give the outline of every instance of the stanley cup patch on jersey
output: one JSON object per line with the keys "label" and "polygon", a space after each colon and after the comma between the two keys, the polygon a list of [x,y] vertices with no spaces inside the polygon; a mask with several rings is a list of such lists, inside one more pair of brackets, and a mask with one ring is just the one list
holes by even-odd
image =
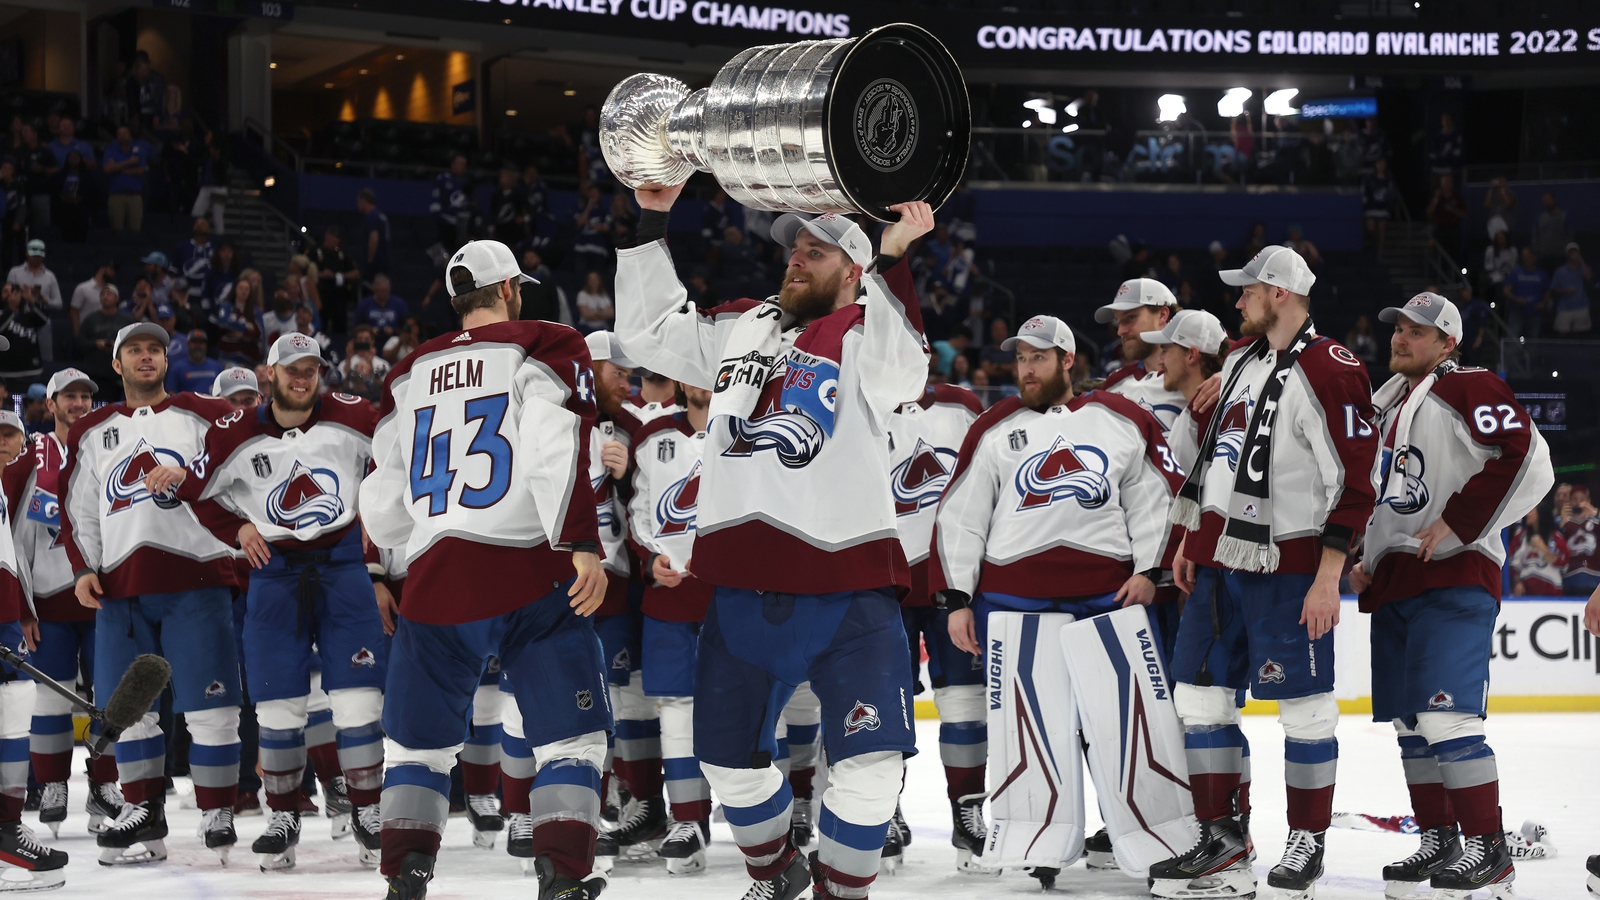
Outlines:
{"label": "stanley cup patch on jersey", "polygon": [[313,469],[295,460],[287,478],[273,489],[267,498],[267,512],[273,523],[281,527],[297,530],[301,528],[332,524],[344,514],[345,506],[339,495],[340,480],[334,470],[323,468]]}
{"label": "stanley cup patch on jersey", "polygon": [[952,449],[933,446],[919,437],[911,455],[894,468],[891,474],[891,487],[897,516],[908,515],[938,503],[958,460],[958,452]]}
{"label": "stanley cup patch on jersey", "polygon": [[145,488],[145,475],[162,465],[184,467],[184,462],[180,454],[167,449],[154,447],[146,440],[141,438],[130,456],[121,461],[113,468],[105,483],[105,496],[109,503],[107,514],[115,514],[145,500],[153,500],[160,509],[173,509],[179,505],[175,488],[170,488],[154,496]]}
{"label": "stanley cup patch on jersey", "polygon": [[662,537],[681,534],[694,529],[701,472],[701,462],[697,460],[688,474],[682,479],[668,486],[663,492],[656,505],[657,537]]}
{"label": "stanley cup patch on jersey", "polygon": [[1105,474],[1109,468],[1108,456],[1098,448],[1085,444],[1074,444],[1058,435],[1049,449],[1028,458],[1017,471],[1015,487],[1020,497],[1018,511],[1047,507],[1058,500],[1075,499],[1084,509],[1095,509],[1105,504],[1111,497],[1111,485]]}

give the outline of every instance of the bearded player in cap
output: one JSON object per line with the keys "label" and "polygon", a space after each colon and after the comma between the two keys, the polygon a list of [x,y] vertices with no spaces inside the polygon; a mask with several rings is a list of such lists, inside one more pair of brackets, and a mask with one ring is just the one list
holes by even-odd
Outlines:
{"label": "bearded player in cap", "polygon": [[1199,451],[1198,442],[1208,426],[1216,408],[1213,402],[1202,409],[1199,398],[1202,386],[1219,373],[1231,340],[1219,320],[1209,312],[1197,310],[1182,310],[1175,313],[1162,329],[1139,333],[1140,341],[1153,349],[1149,358],[1159,370],[1164,389],[1178,393],[1183,399],[1183,411],[1169,424],[1166,439],[1184,472],[1192,468]]}
{"label": "bearded player in cap", "polygon": [[1415,854],[1383,869],[1387,897],[1410,897],[1423,880],[1444,900],[1463,900],[1476,889],[1488,888],[1494,897],[1509,897],[1515,873],[1501,823],[1496,759],[1484,736],[1490,658],[1506,556],[1500,532],[1536,506],[1555,481],[1547,446],[1506,383],[1493,372],[1459,365],[1457,347],[1464,331],[1457,306],[1437,293],[1425,292],[1379,313],[1380,321],[1394,324],[1389,368],[1396,374],[1374,397],[1382,450],[1375,473],[1381,490],[1351,582],[1363,612],[1371,613],[1373,719],[1393,722],[1422,845]]}
{"label": "bearded player in cap", "polygon": [[1099,389],[1127,397],[1154,414],[1166,432],[1185,407],[1185,401],[1176,391],[1165,385],[1159,366],[1153,356],[1156,348],[1141,338],[1141,333],[1162,330],[1179,308],[1178,301],[1166,285],[1151,278],[1134,278],[1126,281],[1120,286],[1112,303],[1098,308],[1095,314],[1096,321],[1103,324],[1115,323],[1124,358],[1130,361],[1106,377]]}
{"label": "bearded player in cap", "polygon": [[1150,868],[1154,893],[1161,897],[1234,896],[1256,890],[1248,838],[1238,817],[1249,813],[1239,789],[1244,744],[1236,701],[1236,692],[1248,686],[1256,698],[1278,700],[1285,741],[1289,836],[1282,860],[1269,872],[1268,883],[1286,897],[1308,897],[1323,870],[1324,834],[1330,823],[1337,757],[1333,630],[1339,615],[1339,582],[1347,557],[1372,512],[1375,493],[1371,479],[1378,441],[1372,423],[1370,387],[1362,363],[1348,349],[1314,331],[1308,295],[1315,279],[1302,258],[1289,247],[1268,247],[1241,269],[1221,272],[1224,283],[1242,287],[1243,332],[1249,339],[1227,357],[1218,409],[1200,444],[1198,459],[1173,506],[1172,521],[1189,529],[1174,562],[1175,584],[1191,594],[1184,609],[1172,670],[1175,706],[1183,724],[1199,839],[1194,849]]}
{"label": "bearded player in cap", "polygon": [[[60,494],[71,425],[90,412],[98,386],[85,372],[70,367],[54,374],[46,387],[46,404],[54,422],[54,430],[36,435],[27,453],[4,471],[7,497],[13,499],[17,553],[28,565],[36,623],[25,626],[35,647],[32,663],[48,676],[67,685],[76,681],[82,659],[93,674],[96,642],[95,611],[77,602],[72,564],[61,538]],[[30,759],[37,779],[42,785],[39,820],[56,835],[67,814],[68,787],[74,742],[71,704],[54,691],[39,689],[30,732]],[[106,819],[115,819],[123,807],[114,754],[107,753],[87,762],[88,794],[85,803],[91,833],[104,830]],[[99,720],[92,720],[91,732],[98,737]]]}
{"label": "bearded player in cap", "polygon": [[[125,400],[92,411],[73,424],[67,439],[68,461],[62,473],[62,540],[76,576],[75,593],[80,604],[97,610],[94,684],[98,695],[110,692],[139,653],[163,654],[172,665],[172,711],[183,714],[191,738],[190,763],[197,803],[202,811],[199,836],[224,859],[237,839],[233,824],[240,756],[238,725],[241,694],[231,595],[237,583],[235,547],[217,536],[231,517],[216,504],[183,502],[170,490],[154,493],[145,486],[145,476],[157,467],[182,465],[201,452],[210,423],[233,410],[226,402],[194,393],[166,394],[167,333],[156,323],[135,323],[120,330],[113,346],[113,368],[122,377]],[[147,863],[165,859],[165,742],[154,708],[139,723],[121,733],[116,745],[116,759],[126,804],[115,822],[96,838],[104,865]]]}
{"label": "bearded player in cap", "polygon": [[145,474],[145,486],[157,496],[174,489],[182,502],[216,501],[239,515],[238,540],[251,565],[242,638],[248,687],[261,731],[261,767],[270,815],[265,832],[251,845],[265,871],[293,868],[300,835],[300,790],[306,762],[306,734],[313,656],[320,657],[321,687],[330,696],[341,770],[352,811],[352,826],[364,864],[378,863],[383,754],[381,720],[387,644],[366,567],[356,509],[357,490],[369,464],[375,413],[367,401],[347,394],[320,395],[323,361],[317,341],[297,332],[278,337],[266,356],[272,379],[271,401],[249,410],[235,410],[213,422],[201,451],[184,466],[162,465]]}
{"label": "bearded player in cap", "polygon": [[605,884],[593,870],[607,732],[612,728],[599,645],[590,617],[603,601],[606,588],[589,470],[589,442],[596,415],[589,351],[576,330],[555,323],[519,320],[521,271],[508,247],[495,241],[473,241],[458,250],[446,264],[446,285],[464,328],[423,343],[390,371],[373,440],[374,471],[361,483],[361,522],[377,546],[400,551],[407,574],[391,650],[383,725],[389,741],[382,804],[382,872],[389,880],[389,900],[419,900],[426,895],[449,811],[450,772],[469,732],[470,710],[488,660],[495,657],[516,698],[537,772],[530,793],[531,850],[541,900],[591,900]]}
{"label": "bearded player in cap", "polygon": [[[642,209],[637,246],[618,250],[617,331],[631,358],[676,380],[712,390],[690,573],[717,587],[701,635],[695,685],[695,752],[713,789],[721,798],[752,879],[749,898],[792,900],[815,880],[815,897],[861,899],[870,889],[903,778],[905,756],[915,752],[911,718],[911,664],[897,599],[910,585],[910,572],[898,540],[884,431],[894,411],[925,383],[926,370],[920,312],[904,254],[911,240],[932,229],[932,209],[922,201],[895,205],[899,220],[884,231],[878,257],[861,229],[840,215],[778,217],[771,236],[791,251],[780,294],[765,301],[741,300],[704,311],[687,302],[664,240],[670,208],[682,188],[635,192]],[[816,865],[810,871],[790,837],[793,791],[778,769],[775,724],[794,687],[808,680],[820,701],[832,785],[823,797]]]}

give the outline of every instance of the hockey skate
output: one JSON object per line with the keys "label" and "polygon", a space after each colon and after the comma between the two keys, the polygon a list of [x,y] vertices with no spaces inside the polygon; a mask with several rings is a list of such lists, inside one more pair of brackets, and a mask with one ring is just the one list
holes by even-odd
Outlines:
{"label": "hockey skate", "polygon": [[1492,900],[1507,900],[1515,897],[1512,885],[1515,878],[1515,869],[1502,831],[1493,834],[1465,837],[1462,855],[1449,866],[1432,876],[1430,883],[1437,900],[1468,900],[1476,890],[1487,889]]}
{"label": "hockey skate", "polygon": [[37,812],[41,810],[42,796],[42,786],[31,786],[27,788],[23,808],[23,812]]}
{"label": "hockey skate", "polygon": [[592,873],[584,879],[576,879],[557,873],[549,857],[539,857],[534,860],[536,876],[539,882],[538,900],[593,900],[598,897],[607,885],[607,878],[601,873]]}
{"label": "hockey skate", "polygon": [[88,781],[89,789],[84,808],[89,818],[87,831],[97,835],[105,831],[120,815],[123,808],[126,804],[119,785],[114,782],[99,782],[92,779]]}
{"label": "hockey skate", "polygon": [[1588,874],[1587,883],[1588,892],[1592,896],[1600,897],[1600,855],[1593,855],[1588,857],[1586,865]]}
{"label": "hockey skate", "polygon": [[1282,859],[1269,871],[1268,884],[1277,890],[1280,900],[1311,900],[1315,895],[1315,883],[1323,875],[1323,860],[1325,845],[1325,832],[1314,832],[1304,829],[1291,829]]}
{"label": "hockey skate", "polygon": [[66,782],[52,782],[43,785],[39,810],[39,822],[49,828],[53,837],[58,837],[61,824],[65,819],[67,814],[68,790]]}
{"label": "hockey skate", "polygon": [[376,868],[380,864],[381,844],[381,817],[378,803],[354,808],[352,814],[352,832],[358,845],[358,862],[365,866]]}
{"label": "hockey skate", "polygon": [[1421,835],[1421,845],[1415,853],[1403,860],[1384,867],[1385,897],[1391,900],[1416,900],[1419,896],[1416,889],[1422,883],[1457,860],[1462,854],[1459,832],[1455,825],[1445,825],[1426,829]]}
{"label": "hockey skate", "polygon": [[806,798],[794,797],[791,817],[790,838],[797,848],[809,845],[812,841],[814,829],[814,807],[812,798]]}
{"label": "hockey skate", "polygon": [[233,822],[233,811],[231,806],[225,808],[203,810],[201,821],[197,829],[197,836],[202,838],[206,847],[216,852],[224,866],[228,864],[230,851],[237,842],[237,836]]}
{"label": "hockey skate", "polygon": [[493,849],[498,833],[504,829],[505,823],[500,811],[498,798],[491,794],[474,794],[467,797],[468,816],[473,830],[473,845],[483,849]]}
{"label": "hockey skate", "polygon": [[97,835],[96,841],[101,850],[99,863],[108,866],[141,864],[165,860],[167,855],[164,839],[169,833],[161,797],[138,803],[126,803],[115,820]]}
{"label": "hockey skate", "polygon": [[898,800],[896,806],[893,816],[891,820],[891,824],[899,834],[900,840],[901,847],[909,846],[912,841],[912,832],[902,813]]}
{"label": "hockey skate", "polygon": [[741,900],[795,900],[810,887],[812,878],[805,858],[792,845],[785,849],[790,855],[789,860],[782,871],[770,879],[753,883]]}
{"label": "hockey skate", "polygon": [[[65,882],[65,868],[69,857],[65,852],[44,847],[38,843],[31,829],[19,822],[0,823],[0,893],[51,890],[62,887]],[[3,877],[13,873],[23,873],[27,878],[13,878]]]}
{"label": "hockey skate", "polygon": [[1059,868],[1039,866],[1025,867],[1025,872],[1031,877],[1039,881],[1041,890],[1048,891],[1054,888],[1056,880],[1060,872]]}
{"label": "hockey skate", "polygon": [[[507,839],[506,850],[510,856],[517,858],[525,875],[534,874],[534,858],[532,846],[532,816],[527,813],[512,813],[507,817],[506,824]],[[597,840],[596,864],[602,858],[599,854],[599,840]],[[606,835],[602,831],[599,837],[603,839]],[[609,863],[610,857],[605,857]]]}
{"label": "hockey skate", "polygon": [[659,848],[659,855],[666,860],[669,874],[676,875],[698,874],[704,872],[706,865],[706,847],[709,843],[709,821],[701,822],[680,822],[674,823]]}
{"label": "hockey skate", "polygon": [[884,845],[880,854],[880,871],[886,875],[895,875],[903,860],[903,846],[899,831],[892,819],[887,827]]}
{"label": "hockey skate", "polygon": [[1103,827],[1098,831],[1085,839],[1084,848],[1086,867],[1091,870],[1104,870],[1115,871],[1120,868],[1116,861],[1111,840],[1107,829]]}
{"label": "hockey skate", "polygon": [[989,868],[977,859],[982,854],[987,838],[987,829],[983,815],[983,803],[988,794],[971,794],[951,802],[953,826],[952,831],[952,843],[956,850],[956,868],[960,873],[982,875],[1000,875],[999,870]]}
{"label": "hockey skate", "polygon": [[605,800],[602,806],[602,820],[613,825],[617,825],[633,798],[630,792],[621,784],[621,780],[613,775],[607,775],[606,782]]}
{"label": "hockey skate", "polygon": [[427,893],[427,886],[433,876],[435,858],[422,853],[410,852],[402,858],[400,875],[388,877],[386,900],[424,900]]}
{"label": "hockey skate", "polygon": [[1232,816],[1199,822],[1199,835],[1196,845],[1182,855],[1150,866],[1148,882],[1153,896],[1173,900],[1203,900],[1207,898],[1234,898],[1248,900],[1256,896],[1257,881],[1248,861],[1249,852],[1236,820]]}
{"label": "hockey skate", "polygon": [[272,810],[264,833],[253,842],[251,850],[260,856],[260,868],[262,872],[281,871],[293,868],[296,863],[296,849],[300,839],[301,823],[298,811]]}
{"label": "hockey skate", "polygon": [[[1532,819],[1524,822],[1518,832],[1506,832],[1506,844],[1513,860],[1554,858],[1558,852],[1549,838],[1549,829],[1542,824]],[[44,814],[41,810],[41,822]]]}
{"label": "hockey skate", "polygon": [[345,779],[341,774],[323,783],[324,792],[324,813],[329,817],[331,838],[339,840],[349,836],[352,830],[351,820],[352,807],[348,797]]}
{"label": "hockey skate", "polygon": [[610,835],[615,839],[618,849],[616,857],[619,862],[634,862],[651,860],[657,858],[657,851],[667,832],[668,824],[665,799],[659,796],[644,798],[635,798],[631,809],[626,811],[618,826]]}

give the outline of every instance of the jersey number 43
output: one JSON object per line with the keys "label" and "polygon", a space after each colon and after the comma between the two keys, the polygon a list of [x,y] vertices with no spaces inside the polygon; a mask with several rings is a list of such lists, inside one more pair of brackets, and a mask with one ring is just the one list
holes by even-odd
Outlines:
{"label": "jersey number 43", "polygon": [[[508,394],[503,393],[467,400],[464,407],[463,427],[479,422],[466,451],[466,457],[484,456],[488,464],[488,473],[482,484],[464,486],[456,501],[462,508],[477,509],[491,507],[503,499],[509,489],[512,471],[512,445],[500,432],[508,407]],[[449,511],[457,469],[451,466],[454,429],[447,428],[435,434],[433,430],[437,408],[432,406],[416,409],[409,477],[413,503],[428,498],[428,515],[437,516]]]}

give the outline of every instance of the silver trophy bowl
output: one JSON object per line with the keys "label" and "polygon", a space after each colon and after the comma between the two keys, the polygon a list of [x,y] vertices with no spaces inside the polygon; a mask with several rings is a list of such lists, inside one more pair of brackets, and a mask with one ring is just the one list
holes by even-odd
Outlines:
{"label": "silver trophy bowl", "polygon": [[939,207],[959,183],[967,161],[971,123],[966,90],[953,56],[933,35],[915,25],[897,24],[875,29],[859,38],[761,46],[740,52],[721,69],[707,88],[692,92],[682,81],[659,74],[638,74],[618,83],[606,100],[600,116],[600,147],[615,178],[631,189],[655,189],[682,184],[697,170],[711,173],[735,203],[771,211],[865,213],[884,222],[899,218],[888,206],[917,199]]}

